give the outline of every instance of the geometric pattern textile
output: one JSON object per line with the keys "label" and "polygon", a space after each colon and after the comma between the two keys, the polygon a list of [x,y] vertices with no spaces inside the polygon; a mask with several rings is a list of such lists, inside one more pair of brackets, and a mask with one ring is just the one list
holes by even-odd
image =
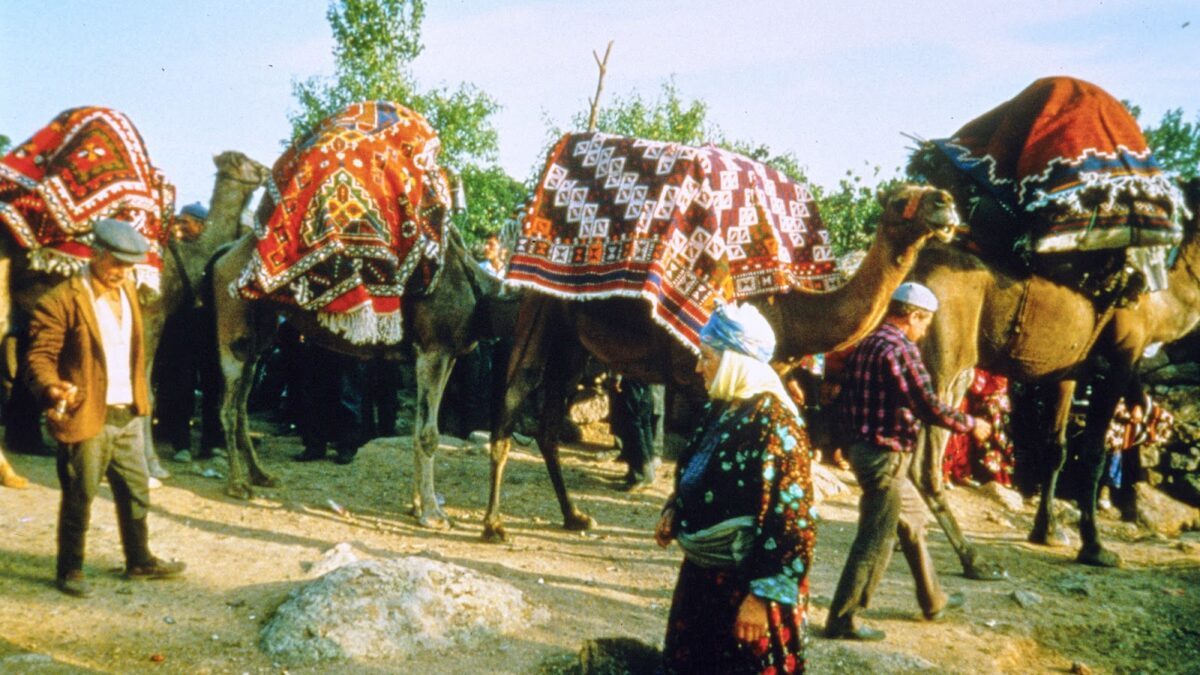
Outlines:
{"label": "geometric pattern textile", "polygon": [[645,298],[650,304],[652,317],[685,346],[698,352],[698,335],[718,300],[725,302],[797,289],[827,291],[839,281],[829,240],[808,187],[766,165],[711,145],[700,147],[590,132],[567,134],[558,141],[548,159],[510,262],[505,282],[572,300],[620,296]]}
{"label": "geometric pattern textile", "polygon": [[314,312],[323,325],[355,344],[398,344],[402,337],[401,298],[407,293],[419,293],[431,288],[441,267],[443,232],[450,203],[448,182],[436,163],[441,144],[434,129],[419,114],[388,101],[356,103],[322,122],[310,135],[296,142],[274,163],[256,225],[257,248],[233,289],[248,299],[268,298]]}
{"label": "geometric pattern textile", "polygon": [[150,247],[148,263],[135,267],[137,279],[156,288],[169,223],[174,214],[174,189],[150,162],[142,137],[124,113],[101,107],[79,107],[62,112],[52,122],[0,159],[0,219],[19,246],[28,250],[30,268],[70,276],[83,267],[91,256],[92,226],[100,218],[118,218],[132,223],[146,238]]}
{"label": "geometric pattern textile", "polygon": [[1013,213],[1034,215],[1033,230],[1029,235],[1032,250],[1040,253],[1179,243],[1182,233],[1177,223],[1182,202],[1180,193],[1155,160],[1135,119],[1119,101],[1094,84],[1067,77],[1040,78],[1013,98],[963,126],[950,138],[930,142],[956,167]]}

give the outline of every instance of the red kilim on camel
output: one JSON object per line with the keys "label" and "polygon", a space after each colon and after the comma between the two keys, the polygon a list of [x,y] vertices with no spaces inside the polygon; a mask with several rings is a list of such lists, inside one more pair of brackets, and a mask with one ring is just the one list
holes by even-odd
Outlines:
{"label": "red kilim on camel", "polygon": [[420,293],[433,283],[441,266],[443,229],[450,202],[448,185],[436,162],[441,143],[432,127],[419,114],[387,101],[356,103],[321,123],[309,136],[295,143],[274,164],[256,226],[259,239],[255,253],[235,286],[245,298],[266,297],[316,312],[321,323],[354,344],[397,344],[402,338],[401,298],[407,293]]}
{"label": "red kilim on camel", "polygon": [[1135,119],[1118,100],[1094,84],[1068,77],[1047,77],[1034,82],[1015,97],[965,125],[951,137],[931,142],[951,163],[1015,215],[1034,215],[1038,230],[1030,234],[1029,248],[1039,253],[1177,244],[1182,236],[1178,212],[1183,202],[1179,191],[1154,158]]}
{"label": "red kilim on camel", "polygon": [[551,152],[510,263],[506,282],[566,298],[582,300],[615,296],[643,297],[651,303],[652,316],[687,347],[698,351],[698,334],[718,300],[729,301],[795,289],[827,290],[839,280],[828,237],[809,188],[766,165],[712,146],[698,147],[597,133],[576,133],[563,136]]}
{"label": "red kilim on camel", "polygon": [[0,218],[18,245],[29,251],[30,268],[68,275],[82,268],[91,256],[91,233],[93,224],[101,218],[118,218],[132,223],[146,238],[150,246],[150,261],[137,269],[138,281],[156,287],[168,222],[174,215],[174,190],[159,170],[152,166],[140,134],[123,113],[102,107],[79,107],[60,113],[52,122],[0,159]]}

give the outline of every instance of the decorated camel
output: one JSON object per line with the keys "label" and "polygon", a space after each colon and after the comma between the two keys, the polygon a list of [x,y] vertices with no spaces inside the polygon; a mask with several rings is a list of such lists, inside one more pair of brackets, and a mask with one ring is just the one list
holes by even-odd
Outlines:
{"label": "decorated camel", "polygon": [[221,414],[230,461],[228,494],[248,499],[254,486],[272,486],[275,480],[261,467],[249,435],[246,403],[254,362],[269,344],[281,313],[310,341],[355,356],[398,358],[415,351],[418,395],[414,439],[413,513],[424,527],[445,527],[451,523],[435,498],[433,459],[439,440],[437,420],[442,394],[455,358],[471,349],[480,335],[488,333],[486,304],[499,293],[499,284],[475,264],[450,216],[451,199],[447,181],[436,161],[440,146],[436,133],[422,117],[398,105],[382,101],[355,104],[323,122],[309,137],[293,145],[275,164],[257,215],[256,232],[243,237],[214,262],[213,277],[218,344],[225,385]]}
{"label": "decorated camel", "polygon": [[[1113,368],[1104,385],[1093,391],[1081,444],[1086,469],[1079,501],[1082,544],[1077,561],[1098,566],[1118,565],[1120,559],[1101,545],[1096,526],[1096,493],[1102,468],[1104,432],[1144,350],[1150,344],[1178,339],[1200,323],[1200,241],[1194,216],[1185,226],[1178,259],[1156,291],[1139,294],[1116,288],[1129,283],[1093,276],[1092,262],[1117,259],[1109,268],[1128,273],[1134,244],[1168,242],[1175,216],[1186,212],[1175,188],[1159,171],[1135,122],[1114,99],[1090,84],[1067,78],[1049,78],[1037,82],[1011,102],[969,124],[945,144],[951,161],[937,161],[941,148],[925,146],[934,154],[914,157],[915,169],[952,190],[967,209],[992,201],[1002,206],[1010,223],[1026,222],[1024,241],[1034,248],[1040,241],[1092,236],[1105,229],[1115,234],[1116,249],[1088,257],[1072,283],[1057,264],[1048,269],[1058,280],[1047,279],[1040,269],[977,244],[989,235],[982,231],[972,248],[932,245],[921,252],[911,277],[931,287],[942,301],[922,348],[938,393],[948,401],[960,401],[976,366],[1027,384],[1037,397],[1021,397],[1012,417],[1020,427],[1013,440],[1036,444],[1035,450],[1049,459],[1031,541],[1047,544],[1057,534],[1051,506],[1058,475],[1066,455],[1066,424],[1077,377],[1099,356]],[[947,505],[941,482],[941,466],[948,433],[931,427],[919,462],[914,462],[915,480],[958,554],[968,578],[995,578],[1003,572],[967,541]],[[964,188],[963,175],[976,168],[974,193]],[[997,148],[1005,148],[1022,161],[1007,161]],[[991,225],[971,218],[972,232]],[[1089,224],[1086,228],[1072,227],[1071,222]],[[1197,185],[1187,190],[1194,201]],[[1137,230],[1154,229],[1148,237]]]}
{"label": "decorated camel", "polygon": [[922,246],[932,237],[950,241],[959,222],[950,194],[930,187],[904,186],[879,197],[884,209],[873,244],[856,275],[834,290],[826,290],[836,275],[823,227],[808,189],[766,166],[715,148],[698,148],[598,134],[570,134],[553,149],[510,265],[507,283],[528,289],[520,305],[504,404],[492,434],[490,499],[484,522],[484,540],[499,541],[508,538],[500,518],[500,494],[516,411],[537,385],[543,387],[544,403],[536,440],[547,467],[568,530],[588,529],[595,521],[573,504],[564,482],[558,452],[559,431],[568,396],[589,353],[614,370],[650,382],[675,384],[698,392],[702,387],[695,370],[699,330],[717,300],[745,299],[759,307],[779,338],[775,358],[781,360],[835,349],[861,339],[882,319],[891,293],[904,279]]}
{"label": "decorated camel", "polygon": [[[9,153],[0,164],[0,217],[9,232],[0,237],[0,335],[7,335],[14,308],[27,315],[44,292],[85,265],[90,255],[90,225],[98,218],[114,216],[132,221],[151,243],[151,264],[136,270],[145,309],[145,341],[149,354],[156,350],[166,317],[194,298],[192,291],[200,281],[205,263],[219,246],[235,239],[239,216],[266,175],[266,168],[239,152],[224,152],[213,159],[217,167],[210,212],[205,228],[194,242],[176,242],[172,235],[173,189],[151,164],[141,137],[125,115],[106,108],[87,107],[68,110]],[[15,361],[15,344],[9,342],[10,358]]]}

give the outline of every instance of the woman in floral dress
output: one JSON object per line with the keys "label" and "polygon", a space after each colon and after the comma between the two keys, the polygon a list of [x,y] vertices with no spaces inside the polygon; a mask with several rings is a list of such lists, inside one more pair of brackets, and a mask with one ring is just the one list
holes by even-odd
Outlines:
{"label": "woman in floral dress", "polygon": [[1005,486],[1011,486],[1014,466],[1012,442],[1008,434],[1010,413],[1012,408],[1008,390],[1008,381],[1006,377],[975,368],[972,384],[964,397],[961,410],[974,417],[981,418],[989,422],[995,431],[986,443],[980,443],[968,434],[952,434],[945,450],[943,464],[943,477],[945,482],[967,485],[996,481]]}
{"label": "woman in floral dress", "polygon": [[679,459],[674,493],[668,500],[654,538],[663,547],[676,540],[685,552],[670,611],[664,651],[665,673],[803,673],[807,634],[808,572],[816,533],[810,470],[811,450],[801,419],[774,371],[767,365],[776,343],[767,321],[751,305],[719,307],[701,333],[701,357],[697,369],[703,376],[710,396],[699,425]]}

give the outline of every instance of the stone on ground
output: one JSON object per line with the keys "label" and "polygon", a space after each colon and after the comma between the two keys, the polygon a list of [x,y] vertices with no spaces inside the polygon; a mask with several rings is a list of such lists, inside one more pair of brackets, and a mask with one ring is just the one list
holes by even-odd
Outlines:
{"label": "stone on ground", "polygon": [[1138,521],[1146,527],[1169,537],[1176,537],[1184,531],[1197,528],[1200,524],[1200,511],[1174,499],[1163,492],[1144,483],[1137,483],[1135,486]]}
{"label": "stone on ground", "polygon": [[977,489],[980,493],[1001,504],[1009,511],[1016,512],[1020,512],[1024,506],[1024,501],[1020,493],[1012,488],[1004,486],[997,481],[991,481],[984,484]]}
{"label": "stone on ground", "polygon": [[260,633],[262,647],[268,654],[292,664],[332,659],[385,659],[397,663],[420,651],[453,647],[471,649],[473,644],[491,646],[498,635],[516,632],[548,619],[549,613],[528,603],[520,590],[498,579],[480,574],[460,566],[418,556],[387,560],[365,560],[344,565],[293,591]]}

